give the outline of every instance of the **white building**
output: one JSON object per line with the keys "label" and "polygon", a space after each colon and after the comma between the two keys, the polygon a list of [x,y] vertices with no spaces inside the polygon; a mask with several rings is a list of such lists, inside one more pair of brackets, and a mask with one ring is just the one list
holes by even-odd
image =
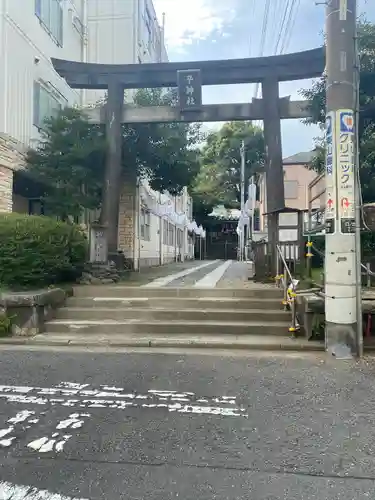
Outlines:
{"label": "white building", "polygon": [[[88,41],[87,60],[92,63],[113,64],[136,64],[164,62],[168,61],[164,40],[164,27],[159,25],[152,0],[87,0],[87,23]],[[103,91],[87,91],[86,96],[86,103],[94,103],[103,97]],[[127,90],[126,97],[131,102],[133,92]]]}
{"label": "white building", "polygon": [[167,193],[161,194],[151,189],[146,182],[139,189],[139,212],[137,232],[139,236],[135,250],[134,262],[136,268],[168,263],[174,261],[186,260],[194,257],[194,248],[193,241],[188,232],[204,235],[192,222],[192,203],[186,188],[180,196],[173,197]]}
{"label": "white building", "polygon": [[0,132],[5,133],[24,144],[29,145],[31,140],[38,138],[38,132],[44,117],[65,105],[79,103],[81,95],[71,89],[55,72],[50,61],[51,57],[63,58],[75,60],[83,60],[85,56],[84,29],[84,0],[0,0],[0,60],[1,64],[0,79]]}
{"label": "white building", "polygon": [[[152,0],[87,0],[87,27],[88,37],[87,60],[92,63],[113,64],[134,64],[167,62],[168,58],[164,41],[164,27],[159,25]],[[166,193],[162,194],[154,191],[144,181],[136,191],[138,211],[133,222],[135,240],[131,251],[124,249],[127,256],[133,263],[136,268],[167,263],[179,259],[183,260],[194,256],[194,249],[188,234],[188,226],[199,234],[200,230],[192,225],[192,202],[186,188],[181,196],[174,197]],[[86,104],[92,104],[101,99],[104,94],[101,90],[86,92]],[[127,90],[126,99],[131,101],[133,92]],[[120,216],[120,227],[122,222]]]}
{"label": "white building", "polygon": [[163,27],[159,25],[152,0],[87,0],[88,35],[89,39],[88,54],[88,62],[94,62],[112,64],[125,64],[140,63],[163,62],[167,61],[167,54],[165,49]]}
{"label": "white building", "polygon": [[[0,210],[32,211],[30,200],[14,192],[14,171],[24,168],[20,158],[27,147],[34,145],[38,140],[43,120],[66,105],[83,104],[91,100],[89,92],[72,90],[54,70],[50,58],[58,58],[86,62],[125,64],[167,61],[163,31],[157,20],[152,0],[0,0],[0,182]],[[147,185],[137,191],[139,206],[134,229],[135,245],[133,259],[137,266],[163,263],[193,255],[193,248],[188,244],[187,224],[191,223],[191,200],[186,191],[181,197],[175,198],[167,194],[152,193],[151,197],[162,198],[162,205],[170,207],[168,212],[162,213],[163,209],[148,207],[149,195],[141,199],[141,190],[151,193]]]}

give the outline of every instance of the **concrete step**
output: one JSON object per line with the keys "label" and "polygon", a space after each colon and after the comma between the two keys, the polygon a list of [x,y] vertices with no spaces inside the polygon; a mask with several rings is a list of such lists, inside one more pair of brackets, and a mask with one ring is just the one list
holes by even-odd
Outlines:
{"label": "concrete step", "polygon": [[159,298],[171,298],[175,297],[186,298],[213,298],[217,297],[226,298],[249,298],[253,297],[260,298],[282,298],[282,291],[275,287],[260,287],[244,289],[208,288],[183,287],[179,288],[165,287],[152,288],[144,287],[133,287],[117,285],[87,286],[82,286],[74,287],[74,297],[104,297],[133,298],[138,297]]}
{"label": "concrete step", "polygon": [[150,335],[157,334],[171,335],[180,334],[188,335],[193,332],[199,332],[206,335],[219,335],[223,334],[238,335],[247,335],[251,334],[262,335],[286,335],[291,321],[277,321],[273,322],[265,321],[246,321],[241,322],[223,321],[185,321],[187,320],[162,321],[124,320],[120,321],[104,319],[98,320],[78,320],[58,319],[46,323],[46,331],[52,333],[76,332],[78,334],[146,334]]}
{"label": "concrete step", "polygon": [[59,310],[56,317],[58,319],[64,319],[73,321],[78,320],[122,320],[135,319],[147,321],[174,321],[172,320],[216,321],[234,322],[253,321],[274,322],[287,321],[290,317],[290,313],[282,310],[247,309],[243,310],[223,309],[177,309],[173,307],[155,308],[150,309],[134,308],[90,308],[66,307]]}
{"label": "concrete step", "polygon": [[93,348],[97,347],[114,348],[166,348],[189,349],[215,349],[229,351],[237,350],[278,351],[324,351],[324,342],[308,341],[303,338],[294,339],[289,336],[245,335],[238,336],[228,335],[202,335],[196,334],[192,335],[180,334],[172,336],[166,336],[162,334],[142,335],[125,335],[119,336],[94,334],[80,335],[72,335],[61,333],[54,334],[41,334],[31,338],[23,338],[23,343],[51,346],[64,346]]}
{"label": "concrete step", "polygon": [[73,297],[68,299],[67,304],[68,307],[90,308],[118,308],[122,309],[127,308],[145,309],[160,308],[166,308],[179,310],[186,309],[202,310],[211,309],[241,310],[258,309],[280,309],[281,305],[281,297],[275,298],[258,298],[254,297],[246,298],[210,297],[192,298],[170,297],[167,301],[163,298],[151,297],[135,297],[131,298],[121,297]]}

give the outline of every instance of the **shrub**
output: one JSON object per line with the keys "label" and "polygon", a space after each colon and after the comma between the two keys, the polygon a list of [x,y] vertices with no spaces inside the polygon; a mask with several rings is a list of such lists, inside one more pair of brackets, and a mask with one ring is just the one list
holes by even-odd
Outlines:
{"label": "shrub", "polygon": [[87,256],[87,241],[85,235],[78,226],[66,223],[44,216],[32,216],[21,214],[13,213],[9,214],[0,214],[0,285],[12,288],[19,288],[44,286],[73,280],[80,276]]}
{"label": "shrub", "polygon": [[9,335],[11,334],[13,317],[9,317],[6,313],[2,312],[0,312],[0,337],[4,337]]}

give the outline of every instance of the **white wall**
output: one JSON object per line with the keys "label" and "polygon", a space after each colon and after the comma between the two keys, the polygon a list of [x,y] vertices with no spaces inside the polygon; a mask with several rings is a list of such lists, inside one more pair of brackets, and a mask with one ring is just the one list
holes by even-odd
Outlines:
{"label": "white wall", "polygon": [[[147,205],[142,205],[145,210],[150,210],[150,232],[149,239],[140,238],[137,242],[136,249],[137,254],[134,259],[137,263],[139,257],[141,267],[147,265],[148,262],[153,265],[164,264],[175,261],[179,255],[182,261],[194,257],[194,250],[192,246],[189,247],[187,229],[182,225],[176,225],[170,222],[167,217],[160,217],[153,212],[154,207],[147,207]],[[164,199],[162,203],[166,203],[166,200],[170,200],[177,213],[185,213],[187,217],[191,220],[192,210],[192,201],[185,188],[183,192],[180,196],[174,197],[166,193],[163,196]],[[165,237],[165,230],[169,224],[173,233],[173,245],[168,244]],[[177,229],[182,230],[181,245],[177,238]],[[148,191],[158,196],[157,192],[153,191],[148,187]]]}
{"label": "white wall", "polygon": [[[158,22],[152,0],[87,0],[88,51],[87,55],[88,61],[93,63],[124,64],[152,63],[162,61],[167,61],[167,55],[165,47],[163,34]],[[88,91],[86,95],[86,104],[94,103],[103,97],[104,91]],[[132,100],[132,92],[127,90],[127,99]],[[151,21],[146,24],[147,18]],[[147,28],[147,24],[150,28],[150,33]]]}
{"label": "white wall", "polygon": [[[88,58],[90,62],[113,64],[124,64],[156,62],[166,58],[166,52],[163,43],[163,37],[158,22],[152,0],[87,0],[88,18],[88,35],[89,39]],[[147,23],[152,31],[150,36],[147,28]]]}
{"label": "white wall", "polygon": [[[50,62],[51,57],[80,60],[82,53],[82,38],[72,23],[74,16],[74,6],[69,0],[63,3],[63,47],[58,46],[42,25],[35,14],[35,0],[0,0],[1,11],[0,44],[0,59],[1,63],[0,82],[0,131],[7,133],[25,144],[29,144],[30,139],[38,137],[38,131],[33,125],[33,111],[34,81],[39,79],[43,80],[61,101],[73,104],[79,100],[79,94],[71,90],[62,78],[57,75]],[[75,0],[76,4],[80,6],[82,0]]]}

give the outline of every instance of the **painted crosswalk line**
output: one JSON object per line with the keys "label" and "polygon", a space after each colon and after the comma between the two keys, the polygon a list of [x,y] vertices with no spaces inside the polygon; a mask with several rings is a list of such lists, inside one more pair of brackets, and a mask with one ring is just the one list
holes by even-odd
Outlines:
{"label": "painted crosswalk line", "polygon": [[8,482],[4,482],[0,481],[0,500],[88,500],[83,498],[79,498],[61,495],[57,493],[53,493],[49,491],[40,489],[30,486],[19,485]]}

